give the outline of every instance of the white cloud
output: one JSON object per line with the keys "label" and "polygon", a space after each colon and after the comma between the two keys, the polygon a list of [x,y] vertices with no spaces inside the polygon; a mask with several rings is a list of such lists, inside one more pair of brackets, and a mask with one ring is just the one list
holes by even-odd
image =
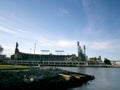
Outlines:
{"label": "white cloud", "polygon": [[58,45],[60,47],[69,48],[73,48],[76,44],[76,42],[74,41],[69,41],[61,40],[57,42],[56,41],[56,45]]}
{"label": "white cloud", "polygon": [[[27,30],[24,30],[17,27],[14,27],[14,26],[12,27],[11,25],[9,28],[5,26],[0,26],[0,30],[1,32],[8,33],[14,35],[15,37],[31,38],[32,35],[33,35],[33,33],[29,32]],[[33,38],[33,37],[32,38]]]}
{"label": "white cloud", "polygon": [[[80,42],[80,46],[83,47],[83,45],[86,45],[86,49],[87,48],[94,50],[109,50],[107,51],[115,49],[115,47],[113,47],[114,42],[115,44],[119,44],[117,42],[107,41],[97,41],[99,42],[95,41],[94,42],[84,41],[78,41]],[[57,41],[51,41],[51,42],[48,40],[43,40],[41,43],[46,46],[57,47],[59,47],[69,49],[76,48],[77,46],[77,41],[64,40],[60,40],[56,42]]]}
{"label": "white cloud", "polygon": [[109,42],[91,42],[87,44],[89,45],[89,47],[95,50],[103,50],[110,49],[110,45],[111,46]]}
{"label": "white cloud", "polygon": [[87,42],[86,41],[83,43],[87,46],[85,47],[94,51],[100,51],[108,53],[120,53],[120,45],[119,47],[120,43],[119,40],[109,40],[105,41],[101,41]]}
{"label": "white cloud", "polygon": [[[78,42],[76,41],[66,40],[62,39],[64,40],[55,40],[57,39],[51,40],[50,39],[43,37],[45,36],[40,36],[38,33],[32,32],[29,31],[29,32],[26,30],[24,30],[18,27],[11,27],[9,28],[4,26],[0,26],[0,31],[7,33],[9,33],[17,36],[18,37],[22,37],[24,40],[24,38],[27,39],[25,38],[31,39],[36,41],[36,42],[39,46],[37,47],[41,47],[42,46],[42,47],[55,49],[53,48],[57,49],[55,48],[65,49],[65,51],[69,51],[75,53],[71,50],[78,49],[75,47],[77,47],[76,43]],[[117,52],[115,51],[119,52],[120,51],[119,47],[120,48],[119,44],[120,46],[119,40],[110,40],[108,41],[98,41],[100,42],[95,41],[91,42],[87,41],[80,41],[80,45],[83,46],[81,45],[86,45],[86,48],[99,51],[103,50],[104,52],[104,50],[108,52]],[[13,55],[14,49],[13,47],[6,47],[8,46],[4,47],[7,49],[5,51],[8,55],[8,53],[12,53]],[[94,30],[94,25],[90,24],[89,28],[88,26],[88,31],[91,32],[92,32],[93,28]],[[29,52],[28,48],[25,48],[24,51],[28,51]],[[38,50],[43,49],[41,48]]]}
{"label": "white cloud", "polygon": [[52,48],[56,49],[59,48],[63,49],[61,48],[66,49],[70,49],[76,47],[76,42],[74,41],[61,40],[55,41],[57,40],[50,40],[43,38],[45,39],[40,38],[39,41],[37,39],[38,43],[36,43],[43,47],[50,48],[50,49]]}
{"label": "white cloud", "polygon": [[59,8],[59,11],[61,16],[70,14],[70,13],[67,9],[63,8]]}
{"label": "white cloud", "polygon": [[4,50],[3,53],[4,54],[8,56],[6,57],[10,57],[12,53],[13,54],[14,54],[14,50],[16,49],[11,46],[10,47],[10,43],[9,45],[3,45]]}
{"label": "white cloud", "polygon": [[17,32],[5,27],[1,26],[0,27],[0,31],[7,32],[7,33],[16,34]]}
{"label": "white cloud", "polygon": [[6,21],[6,18],[0,16],[0,21]]}

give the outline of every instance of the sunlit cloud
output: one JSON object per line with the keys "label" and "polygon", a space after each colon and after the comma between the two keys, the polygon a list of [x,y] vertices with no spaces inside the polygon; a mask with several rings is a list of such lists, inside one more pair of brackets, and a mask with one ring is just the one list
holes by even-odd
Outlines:
{"label": "sunlit cloud", "polygon": [[57,46],[67,48],[71,48],[75,47],[76,43],[75,41],[69,41],[61,40],[57,42],[56,41],[56,45],[59,45]]}

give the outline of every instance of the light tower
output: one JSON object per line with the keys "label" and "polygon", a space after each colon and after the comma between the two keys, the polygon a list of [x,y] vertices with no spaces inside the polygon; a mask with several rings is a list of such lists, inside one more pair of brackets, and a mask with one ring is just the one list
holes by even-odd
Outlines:
{"label": "light tower", "polygon": [[84,55],[86,55],[86,49],[85,44],[83,47],[84,51]]}
{"label": "light tower", "polygon": [[78,57],[82,52],[82,50],[80,44],[79,46],[79,41],[77,41],[78,51]]}
{"label": "light tower", "polygon": [[80,44],[79,46],[79,41],[77,41],[78,53],[78,60],[81,60],[82,59],[81,54],[82,56],[82,50]]}
{"label": "light tower", "polygon": [[82,51],[82,49],[80,45],[79,46],[79,41],[77,41],[78,53],[78,60],[80,60],[85,61],[86,59],[86,48],[84,44],[83,49]]}

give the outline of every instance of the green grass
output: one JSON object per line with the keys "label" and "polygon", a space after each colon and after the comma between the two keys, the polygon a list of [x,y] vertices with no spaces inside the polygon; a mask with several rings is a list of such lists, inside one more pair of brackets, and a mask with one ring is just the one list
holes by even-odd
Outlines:
{"label": "green grass", "polygon": [[0,69],[8,69],[21,68],[30,68],[30,66],[26,66],[18,65],[0,65]]}

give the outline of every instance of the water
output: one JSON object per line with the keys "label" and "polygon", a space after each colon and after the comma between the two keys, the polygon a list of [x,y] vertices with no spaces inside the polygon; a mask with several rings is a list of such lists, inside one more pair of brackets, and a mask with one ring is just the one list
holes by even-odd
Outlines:
{"label": "water", "polygon": [[90,75],[94,75],[95,77],[96,78],[88,83],[90,84],[82,85],[84,86],[68,89],[69,90],[120,90],[120,85],[119,87],[120,83],[120,68],[84,68],[78,67],[80,68],[76,67],[58,67],[65,70],[77,72],[86,74]]}

